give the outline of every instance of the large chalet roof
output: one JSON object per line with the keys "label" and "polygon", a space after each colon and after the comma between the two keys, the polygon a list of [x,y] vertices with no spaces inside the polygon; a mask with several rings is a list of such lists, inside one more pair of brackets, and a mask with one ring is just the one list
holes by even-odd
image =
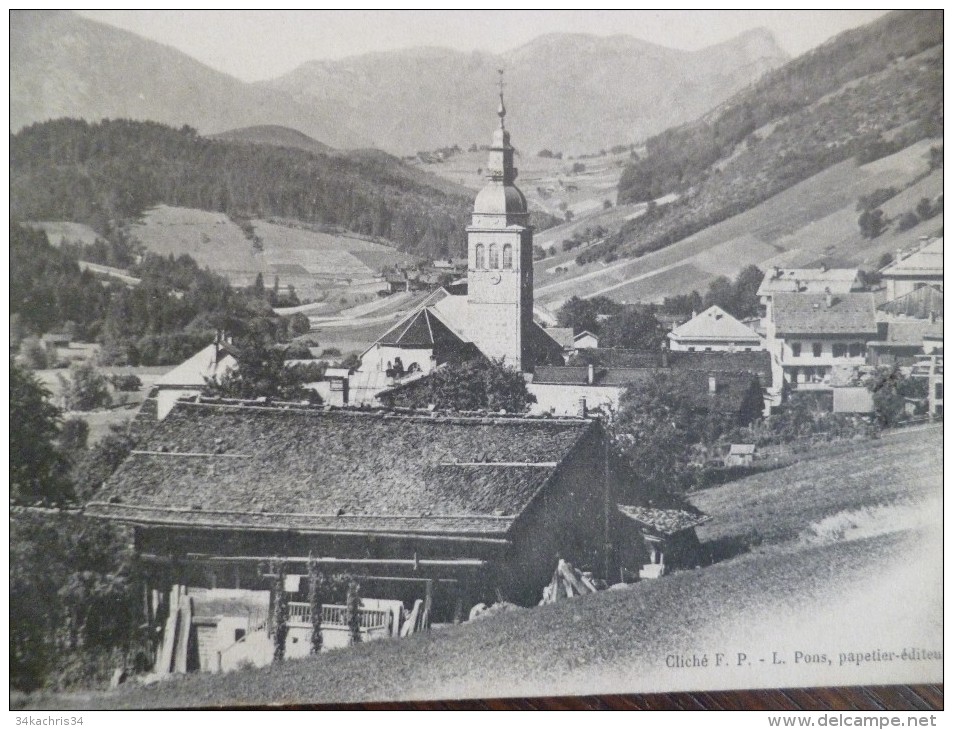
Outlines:
{"label": "large chalet roof", "polygon": [[915,252],[899,259],[885,267],[881,273],[884,278],[914,277],[919,278],[925,277],[942,279],[943,273],[943,241],[942,237],[928,243]]}
{"label": "large chalet roof", "polygon": [[760,338],[755,332],[718,306],[714,305],[677,327],[667,336],[671,339],[678,340],[730,340],[758,342]]}
{"label": "large chalet roof", "polygon": [[790,335],[811,335],[876,334],[878,330],[875,314],[873,293],[864,293],[835,294],[829,307],[825,294],[805,293],[784,293],[775,295],[773,314],[776,329],[779,334]]}
{"label": "large chalet roof", "polygon": [[585,436],[598,426],[591,420],[442,415],[317,408],[293,404],[261,404],[204,400],[179,402],[108,480],[86,513],[139,524],[316,532],[464,534],[504,534]]}

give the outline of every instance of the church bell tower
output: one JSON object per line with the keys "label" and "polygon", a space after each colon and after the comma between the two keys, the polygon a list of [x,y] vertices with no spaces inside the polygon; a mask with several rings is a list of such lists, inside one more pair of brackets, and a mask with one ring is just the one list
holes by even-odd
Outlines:
{"label": "church bell tower", "polygon": [[499,127],[494,131],[487,167],[487,184],[476,197],[471,222],[467,228],[468,252],[468,310],[475,344],[489,357],[503,360],[507,366],[521,370],[530,366],[527,347],[528,333],[533,324],[533,231],[529,224],[526,198],[513,182],[518,174],[513,165],[514,150],[510,143],[510,135],[505,126],[502,71],[500,71]]}

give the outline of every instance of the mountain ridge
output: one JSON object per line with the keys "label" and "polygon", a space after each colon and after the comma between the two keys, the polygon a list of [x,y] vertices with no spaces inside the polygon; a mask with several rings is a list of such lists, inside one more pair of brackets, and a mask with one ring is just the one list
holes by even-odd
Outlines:
{"label": "mountain ridge", "polygon": [[189,125],[205,135],[259,125],[285,125],[337,149],[376,146],[398,155],[454,144],[485,143],[494,122],[496,68],[506,66],[514,139],[527,152],[546,147],[580,153],[631,141],[693,118],[787,58],[773,37],[753,45],[748,33],[713,47],[714,51],[678,51],[625,35],[547,34],[501,54],[427,46],[365,54],[334,61],[310,61],[272,81],[248,83],[214,69],[172,47],[66,11],[12,11],[11,16],[11,132],[50,119],[65,117],[151,120],[174,126]]}

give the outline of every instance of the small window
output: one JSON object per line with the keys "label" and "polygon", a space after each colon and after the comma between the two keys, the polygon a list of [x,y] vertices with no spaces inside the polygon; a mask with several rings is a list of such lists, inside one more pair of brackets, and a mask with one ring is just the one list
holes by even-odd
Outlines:
{"label": "small window", "polygon": [[812,351],[814,358],[818,358],[822,356],[822,343],[816,342],[812,344]]}
{"label": "small window", "polygon": [[863,356],[864,352],[864,345],[861,343],[851,343],[848,348],[848,352],[850,357],[854,358]]}
{"label": "small window", "polygon": [[939,400],[943,400],[943,383],[935,383],[935,399]]}
{"label": "small window", "polygon": [[833,357],[837,358],[846,356],[848,352],[847,345],[843,343],[834,343],[832,346],[832,353]]}
{"label": "small window", "polygon": [[512,260],[513,254],[513,248],[511,244],[507,244],[503,246],[503,252],[502,269],[509,269],[513,268],[513,264]]}
{"label": "small window", "polygon": [[802,346],[800,342],[796,342],[791,344],[792,355],[795,357],[800,357],[801,355]]}
{"label": "small window", "polygon": [[244,638],[246,634],[246,629],[234,629],[234,641],[238,641]]}
{"label": "small window", "polygon": [[489,269],[499,269],[499,253],[498,248],[495,244],[491,244],[489,248]]}
{"label": "small window", "polygon": [[483,244],[477,244],[475,252],[475,269],[481,269],[485,268],[485,248]]}

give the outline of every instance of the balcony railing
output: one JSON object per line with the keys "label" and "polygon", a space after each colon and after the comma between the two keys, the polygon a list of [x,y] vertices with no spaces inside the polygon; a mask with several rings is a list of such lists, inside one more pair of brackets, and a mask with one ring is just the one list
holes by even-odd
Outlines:
{"label": "balcony railing", "polygon": [[[389,627],[392,620],[392,612],[385,610],[359,608],[358,612],[360,629],[365,630],[375,630]],[[321,623],[323,627],[330,627],[334,626],[347,627],[347,607],[343,605],[326,604],[321,606]],[[311,607],[309,603],[297,602],[289,602],[289,614],[288,621],[289,625],[311,626]]]}

